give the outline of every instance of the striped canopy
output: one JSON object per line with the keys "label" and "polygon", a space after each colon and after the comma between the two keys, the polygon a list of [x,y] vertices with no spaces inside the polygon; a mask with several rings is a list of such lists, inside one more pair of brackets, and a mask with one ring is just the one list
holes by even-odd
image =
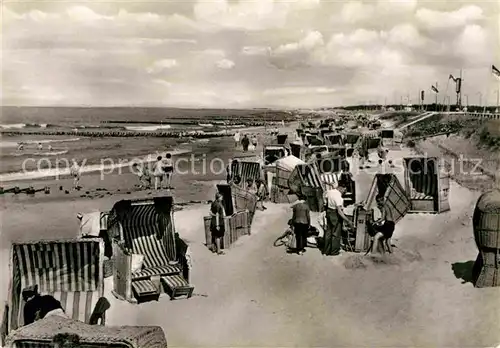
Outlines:
{"label": "striped canopy", "polygon": [[11,330],[23,325],[23,311],[24,303],[21,296],[22,290],[29,286],[38,285],[39,293],[52,295],[59,300],[67,315],[74,319],[86,322],[90,317],[92,311],[99,297],[103,296],[104,285],[103,278],[103,269],[104,247],[100,239],[87,239],[59,241],[41,241],[22,243],[14,243],[12,247],[12,285],[10,303],[10,315],[9,326]]}
{"label": "striped canopy", "polygon": [[289,186],[292,191],[296,193],[301,192],[302,187],[315,188],[322,188],[323,184],[320,177],[320,173],[316,161],[309,164],[297,165],[290,175],[289,180]]}
{"label": "striped canopy", "polygon": [[433,157],[428,158],[424,157],[408,157],[404,158],[405,164],[405,170],[412,188],[417,192],[434,198],[438,196],[438,189],[439,171],[438,166],[439,164],[437,158]]}
{"label": "striped canopy", "polygon": [[109,223],[110,229],[115,230],[117,225],[121,225],[121,235],[114,237],[124,241],[126,248],[130,250],[135,254],[139,254],[144,255],[144,267],[149,268],[159,266],[167,265],[170,260],[176,260],[175,236],[174,237],[175,229],[173,221],[173,198],[170,196],[139,200],[123,200],[116,203],[113,208],[110,214]]}
{"label": "striped canopy", "polygon": [[241,179],[241,183],[246,186],[246,181],[251,180],[255,181],[261,179],[262,175],[261,170],[261,164],[258,162],[242,161],[238,161],[236,166],[233,170],[233,175],[238,175]]}

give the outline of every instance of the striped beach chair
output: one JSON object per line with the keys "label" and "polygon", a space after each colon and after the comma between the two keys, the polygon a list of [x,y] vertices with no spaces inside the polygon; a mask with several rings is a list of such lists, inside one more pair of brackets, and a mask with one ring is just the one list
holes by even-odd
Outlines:
{"label": "striped beach chair", "polygon": [[238,175],[241,180],[239,186],[244,188],[247,184],[247,180],[251,180],[255,181],[263,178],[262,168],[260,162],[250,161],[246,161],[238,160],[237,164],[233,170],[233,175]]}
{"label": "striped beach chair", "polygon": [[[168,196],[149,199],[125,200],[115,203],[108,220],[109,233],[113,236],[114,273],[114,287],[113,294],[118,298],[137,303],[153,300],[158,300],[163,291],[159,285],[167,283],[168,277],[180,275],[182,270],[178,263],[175,242],[175,229],[173,213],[173,197]],[[142,265],[136,265],[134,260],[142,259]],[[193,289],[188,286],[191,293]]]}
{"label": "striped beach chair", "polygon": [[314,211],[321,211],[323,206],[323,201],[322,197],[323,193],[323,183],[320,176],[320,172],[316,160],[307,164],[301,164],[297,165],[290,175],[289,180],[289,186],[291,191],[295,193],[300,193],[304,195],[311,210]]}
{"label": "striped beach chair", "polygon": [[[38,285],[38,290],[41,295],[51,295],[60,301],[65,313],[71,318],[85,323],[89,323],[93,310],[104,293],[103,268],[104,246],[101,239],[89,239],[42,241],[14,243],[11,250],[11,280],[9,297],[4,318],[8,321],[3,323],[2,336],[23,326],[24,322],[23,314],[24,310],[24,302],[22,298],[22,290],[31,286]],[[100,323],[104,325],[104,317]]]}
{"label": "striped beach chair", "polygon": [[343,195],[344,203],[344,207],[346,207],[355,203],[356,203],[356,187],[355,182],[351,177],[350,173],[336,172],[338,173],[323,173],[319,175],[323,184],[323,189],[325,190],[327,189],[326,184],[329,183],[333,183],[340,184],[347,188]]}

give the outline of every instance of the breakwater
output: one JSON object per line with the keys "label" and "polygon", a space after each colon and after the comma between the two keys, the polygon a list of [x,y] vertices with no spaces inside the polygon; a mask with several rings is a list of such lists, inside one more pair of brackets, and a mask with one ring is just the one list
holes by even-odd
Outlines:
{"label": "breakwater", "polygon": [[0,131],[1,136],[37,135],[66,136],[93,137],[101,138],[110,137],[152,137],[175,138],[183,137],[202,138],[211,138],[225,136],[233,136],[234,131],[203,132],[159,131],[117,131],[77,130],[46,130],[42,131],[28,130],[19,130],[5,129]]}

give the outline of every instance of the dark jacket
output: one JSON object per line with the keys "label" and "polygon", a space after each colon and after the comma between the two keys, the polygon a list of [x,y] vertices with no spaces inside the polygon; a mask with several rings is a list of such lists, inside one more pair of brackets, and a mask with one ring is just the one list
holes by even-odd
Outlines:
{"label": "dark jacket", "polygon": [[32,299],[27,302],[24,307],[24,326],[33,323],[36,319],[38,311],[39,313],[39,319],[44,318],[46,314],[54,310],[58,309],[62,309],[61,303],[52,296],[48,295],[40,296],[42,295],[37,295]]}
{"label": "dark jacket", "polygon": [[224,229],[224,209],[222,203],[219,201],[213,201],[211,205],[210,211],[211,215],[211,221],[210,226],[211,230],[213,230],[217,228],[221,228]]}
{"label": "dark jacket", "polygon": [[295,224],[305,224],[310,225],[310,210],[306,202],[299,202],[293,205],[293,213],[292,222]]}

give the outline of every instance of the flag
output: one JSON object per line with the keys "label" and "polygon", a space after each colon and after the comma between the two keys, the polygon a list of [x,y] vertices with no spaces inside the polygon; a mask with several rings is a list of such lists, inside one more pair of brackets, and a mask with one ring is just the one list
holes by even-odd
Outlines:
{"label": "flag", "polygon": [[455,79],[451,73],[449,76],[449,79],[451,79],[455,81]]}
{"label": "flag", "polygon": [[431,86],[432,91],[436,93],[439,93],[439,89],[438,91],[437,87],[433,86]]}
{"label": "flag", "polygon": [[498,78],[500,79],[500,70],[493,65],[492,66],[492,71],[493,75],[494,75]]}

